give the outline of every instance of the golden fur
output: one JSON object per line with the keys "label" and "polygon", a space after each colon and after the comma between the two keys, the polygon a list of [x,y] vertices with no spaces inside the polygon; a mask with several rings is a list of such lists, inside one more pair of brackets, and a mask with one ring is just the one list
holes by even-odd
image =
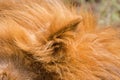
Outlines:
{"label": "golden fur", "polygon": [[57,0],[0,0],[0,80],[120,80],[120,37],[119,30],[110,28],[100,29],[96,23],[96,19],[93,15],[89,13],[76,10],[75,7],[68,7],[64,5],[61,1]]}

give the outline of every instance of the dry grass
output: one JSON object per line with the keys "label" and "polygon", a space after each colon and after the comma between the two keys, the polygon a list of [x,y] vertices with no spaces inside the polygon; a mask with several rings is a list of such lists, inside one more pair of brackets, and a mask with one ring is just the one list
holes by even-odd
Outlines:
{"label": "dry grass", "polygon": [[76,4],[77,2],[77,5],[80,4],[80,6],[84,7],[84,9],[89,9],[93,11],[96,16],[97,16],[99,20],[99,24],[103,24],[101,25],[106,24],[104,25],[113,24],[119,24],[120,22],[120,0],[67,0],[67,2],[71,2]]}

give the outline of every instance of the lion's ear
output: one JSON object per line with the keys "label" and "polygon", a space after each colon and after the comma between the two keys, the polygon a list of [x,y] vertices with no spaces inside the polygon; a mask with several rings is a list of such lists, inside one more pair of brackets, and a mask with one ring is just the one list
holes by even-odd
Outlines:
{"label": "lion's ear", "polygon": [[[81,21],[81,19],[77,18],[79,19],[75,19],[71,21],[65,25],[60,29],[54,33],[49,36],[48,38],[48,42],[46,43],[48,47],[49,44],[49,48],[47,48],[52,50],[51,53],[51,57],[53,57],[49,59],[53,59],[47,62],[54,62],[59,61],[57,62],[65,61],[63,59],[67,58],[67,55],[69,55],[68,52],[69,54],[68,50],[69,52],[72,46],[71,42],[72,43],[73,43],[75,35],[78,35],[76,34],[79,30],[78,31],[79,27],[79,24]],[[47,58],[46,60],[48,60]]]}
{"label": "lion's ear", "polygon": [[78,18],[78,19],[73,20],[68,23],[65,25],[60,29],[54,33],[49,36],[48,39],[48,43],[49,41],[52,42],[52,48],[54,48],[54,51],[52,52],[56,52],[54,53],[59,52],[66,49],[66,46],[69,45],[70,41],[73,41],[76,34],[78,29],[78,24],[80,23],[81,19]]}

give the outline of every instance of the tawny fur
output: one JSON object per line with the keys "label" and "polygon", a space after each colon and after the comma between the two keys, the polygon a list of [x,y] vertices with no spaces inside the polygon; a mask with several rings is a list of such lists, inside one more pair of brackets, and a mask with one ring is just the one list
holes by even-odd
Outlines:
{"label": "tawny fur", "polygon": [[70,7],[65,6],[61,1],[57,0],[0,0],[0,80],[120,80],[120,38],[119,29],[115,29],[111,28],[100,29],[96,23],[96,19],[93,15],[89,13],[76,10],[75,7],[70,6]]}

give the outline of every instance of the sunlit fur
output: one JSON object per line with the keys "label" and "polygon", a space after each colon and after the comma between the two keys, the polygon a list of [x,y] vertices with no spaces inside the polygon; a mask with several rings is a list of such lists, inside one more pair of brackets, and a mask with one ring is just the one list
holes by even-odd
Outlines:
{"label": "sunlit fur", "polygon": [[119,29],[106,28],[104,29],[99,27],[96,22],[96,18],[89,12],[81,11],[72,6],[66,7],[61,1],[55,0],[0,0],[0,80],[120,80],[120,38]]}

